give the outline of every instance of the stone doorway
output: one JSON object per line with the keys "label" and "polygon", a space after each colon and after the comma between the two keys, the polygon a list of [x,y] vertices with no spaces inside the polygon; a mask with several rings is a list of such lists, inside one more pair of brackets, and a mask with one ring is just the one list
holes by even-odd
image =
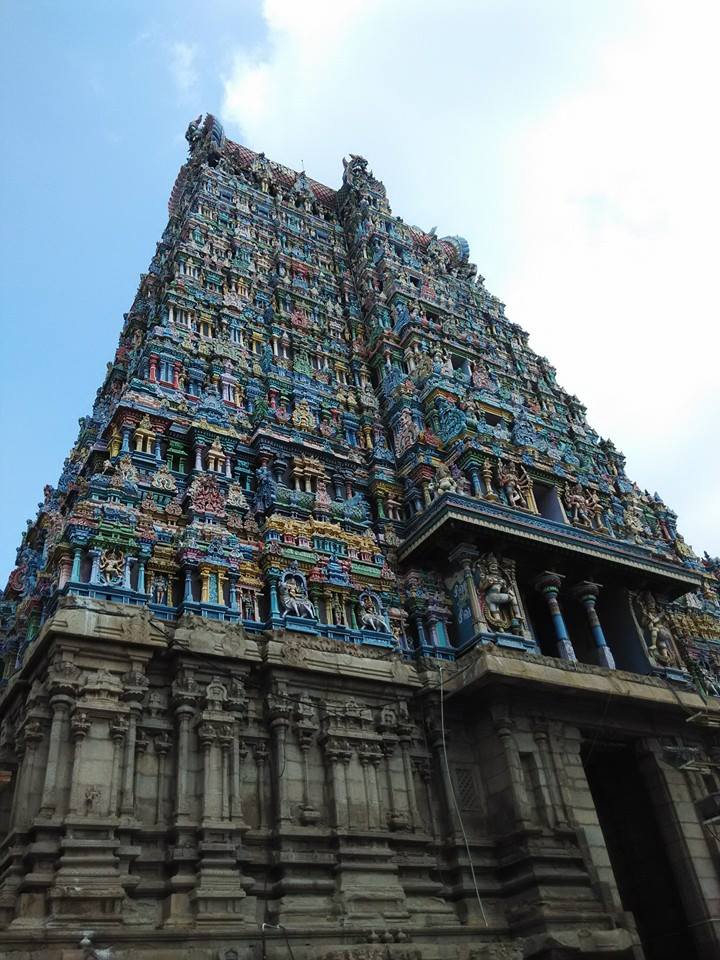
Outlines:
{"label": "stone doorway", "polygon": [[624,909],[634,915],[646,960],[697,960],[698,956],[655,812],[653,799],[640,769],[636,751],[631,743],[615,743],[590,741],[583,746],[582,760]]}

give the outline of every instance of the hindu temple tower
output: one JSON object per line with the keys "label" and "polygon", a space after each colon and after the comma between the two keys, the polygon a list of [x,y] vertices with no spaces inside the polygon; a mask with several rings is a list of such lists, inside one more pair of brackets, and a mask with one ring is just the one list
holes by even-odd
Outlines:
{"label": "hindu temple tower", "polygon": [[191,960],[710,960],[720,955],[720,561],[696,557],[677,531],[674,511],[627,479],[622,454],[588,425],[582,403],[558,385],[554,369],[484,286],[462,237],[427,234],[392,213],[385,189],[360,156],[350,156],[336,191],[228,140],[210,115],[188,127],[189,155],[171,193],[168,224],[123,324],[118,349],[58,481],[29,522],[0,605],[0,945],[10,960],[169,960],[181,951]]}

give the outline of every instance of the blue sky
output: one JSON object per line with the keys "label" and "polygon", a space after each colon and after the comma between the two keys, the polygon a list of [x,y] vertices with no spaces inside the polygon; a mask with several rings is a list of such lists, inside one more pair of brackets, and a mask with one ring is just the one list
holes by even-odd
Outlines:
{"label": "blue sky", "polygon": [[167,198],[185,154],[184,131],[190,119],[207,110],[221,117],[229,136],[331,184],[339,182],[342,154],[362,153],[388,188],[395,212],[424,228],[465,235],[489,288],[507,303],[509,316],[530,331],[532,345],[557,365],[560,381],[588,404],[590,422],[627,454],[629,474],[679,511],[681,528],[698,552],[720,553],[718,418],[718,309],[714,287],[719,153],[712,120],[720,77],[711,41],[719,26],[716,5],[696,0],[682,4],[622,0],[294,0],[119,3],[4,0],[0,11],[4,50],[0,63],[5,148],[2,153],[0,419],[2,430],[0,580],[10,571],[25,519],[33,515],[45,482],[54,483],[115,348],[122,320],[165,224]]}

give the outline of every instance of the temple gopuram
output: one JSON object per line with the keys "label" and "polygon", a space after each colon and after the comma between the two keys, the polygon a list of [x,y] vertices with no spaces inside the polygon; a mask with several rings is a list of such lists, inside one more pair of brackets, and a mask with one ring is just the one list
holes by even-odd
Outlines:
{"label": "temple gopuram", "polygon": [[423,232],[392,213],[385,189],[361,156],[350,155],[336,191],[229,140],[209,115],[188,128],[189,155],[171,192],[168,224],[123,325],[116,353],[59,478],[28,523],[0,607],[0,945],[7,960],[445,960],[710,960],[720,956],[720,559],[698,558],[677,529],[675,512],[626,476],[623,455],[589,426],[582,403],[557,383],[555,371],[484,286],[462,237]]}

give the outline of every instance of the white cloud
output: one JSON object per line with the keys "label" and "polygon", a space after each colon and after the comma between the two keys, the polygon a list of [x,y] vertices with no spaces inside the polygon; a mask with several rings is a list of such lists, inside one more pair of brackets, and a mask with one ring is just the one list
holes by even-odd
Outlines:
{"label": "white cloud", "polygon": [[170,44],[168,63],[175,86],[180,94],[187,94],[197,85],[199,77],[197,67],[197,46],[179,41]]}
{"label": "white cloud", "polygon": [[429,0],[265,1],[267,44],[252,55],[239,52],[225,81],[224,117],[230,136],[331,184],[339,182],[342,154],[361,152],[387,186],[395,211],[410,221],[469,237],[472,253],[491,290],[508,303],[508,315],[530,331],[533,345],[558,367],[559,380],[588,404],[590,421],[626,451],[630,475],[662,496],[680,513],[680,525],[697,549],[720,553],[719,445],[714,444],[713,427],[719,420],[717,299],[714,288],[715,224],[720,222],[719,151],[714,119],[720,71],[712,42],[720,25],[720,9],[710,2],[647,0],[624,4],[551,0],[541,6],[522,0]]}

